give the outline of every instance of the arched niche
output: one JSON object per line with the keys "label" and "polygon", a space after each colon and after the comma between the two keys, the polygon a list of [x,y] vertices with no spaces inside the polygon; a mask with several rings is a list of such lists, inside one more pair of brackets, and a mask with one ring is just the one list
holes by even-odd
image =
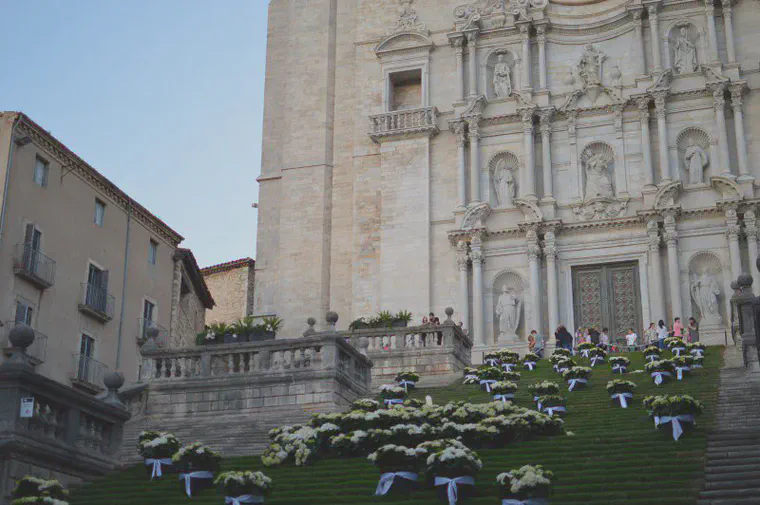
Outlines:
{"label": "arched niche", "polygon": [[515,205],[514,201],[517,197],[518,193],[518,172],[520,165],[518,157],[513,153],[509,151],[502,151],[492,156],[488,163],[489,189],[489,198],[494,208],[509,208]]}
{"label": "arched niche", "polygon": [[711,155],[710,151],[711,145],[709,136],[703,129],[696,127],[687,127],[678,134],[676,141],[679,167],[685,174],[684,180],[688,185],[701,184],[708,180],[706,175],[711,161]]}
{"label": "arched niche", "polygon": [[615,153],[613,148],[609,144],[599,141],[595,141],[588,144],[583,150],[580,157],[582,169],[584,192],[584,201],[594,200],[600,198],[614,198],[615,192],[614,184],[615,164]]}
{"label": "arched niche", "polygon": [[724,288],[724,267],[719,257],[711,251],[699,251],[691,256],[688,263],[689,286],[691,313],[702,326],[719,326],[725,321],[724,300],[725,295]]}
{"label": "arched niche", "polygon": [[[519,85],[520,81],[519,76],[519,57],[509,49],[503,48],[493,48],[483,58],[481,75],[483,84],[485,83],[486,96],[489,101],[504,99],[512,95],[515,90],[520,90]],[[506,65],[506,70],[508,70],[509,83],[511,88],[507,94],[497,95],[494,79],[495,71],[497,67],[500,63]],[[504,67],[499,67],[503,74]]]}
{"label": "arched niche", "polygon": [[522,276],[514,270],[508,269],[499,273],[494,279],[492,291],[493,307],[492,307],[494,335],[494,340],[500,343],[516,342],[520,339],[519,335],[524,327],[523,319],[525,295],[527,291],[525,282]]}
{"label": "arched niche", "polygon": [[693,24],[687,20],[677,20],[670,24],[665,30],[666,54],[668,59],[667,67],[672,68],[674,75],[685,75],[699,72],[701,62],[705,61],[704,37],[702,31]]}

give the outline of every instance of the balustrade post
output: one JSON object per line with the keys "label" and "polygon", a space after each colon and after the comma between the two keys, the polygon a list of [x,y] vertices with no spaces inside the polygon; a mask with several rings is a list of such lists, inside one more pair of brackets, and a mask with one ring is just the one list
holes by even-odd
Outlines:
{"label": "balustrade post", "polygon": [[65,418],[66,418],[65,425],[64,439],[66,444],[73,447],[77,444],[79,437],[79,428],[81,412],[75,408],[70,408],[66,411]]}
{"label": "balustrade post", "polygon": [[211,375],[211,354],[209,350],[204,350],[202,354],[200,359],[201,371],[200,376],[207,377]]}

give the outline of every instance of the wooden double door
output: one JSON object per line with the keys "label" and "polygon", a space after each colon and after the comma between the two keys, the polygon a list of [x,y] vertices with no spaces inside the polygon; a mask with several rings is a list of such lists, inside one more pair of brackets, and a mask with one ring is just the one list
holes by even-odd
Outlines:
{"label": "wooden double door", "polygon": [[634,328],[641,339],[642,334],[641,303],[638,264],[633,262],[575,267],[572,270],[574,322],[576,328],[595,326],[600,330],[605,327],[610,329],[609,335],[612,342],[626,335],[629,328]]}

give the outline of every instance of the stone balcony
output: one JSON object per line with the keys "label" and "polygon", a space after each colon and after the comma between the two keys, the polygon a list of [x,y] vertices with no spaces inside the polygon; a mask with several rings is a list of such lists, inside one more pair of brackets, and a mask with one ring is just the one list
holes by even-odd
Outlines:
{"label": "stone balcony", "polygon": [[370,116],[370,138],[376,143],[391,139],[419,136],[434,136],[440,132],[437,123],[438,112],[436,107],[423,107],[419,108],[398,110]]}

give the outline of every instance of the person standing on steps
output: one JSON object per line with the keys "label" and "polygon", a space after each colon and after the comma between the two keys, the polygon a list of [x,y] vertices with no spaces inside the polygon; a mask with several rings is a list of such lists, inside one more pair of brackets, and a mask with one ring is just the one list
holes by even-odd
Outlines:
{"label": "person standing on steps", "polygon": [[699,342],[699,324],[694,317],[690,317],[687,328],[688,332],[688,342],[690,343],[695,342]]}
{"label": "person standing on steps", "polygon": [[674,319],[673,330],[673,336],[679,338],[683,338],[684,328],[682,323],[681,322],[680,317],[675,317]]}
{"label": "person standing on steps", "polygon": [[654,322],[650,322],[649,327],[645,330],[644,337],[644,342],[642,343],[649,345],[649,344],[656,345],[657,341],[657,330]]}
{"label": "person standing on steps", "polygon": [[664,343],[664,339],[668,337],[668,329],[663,320],[659,320],[657,330],[657,344],[660,349],[665,349]]}

